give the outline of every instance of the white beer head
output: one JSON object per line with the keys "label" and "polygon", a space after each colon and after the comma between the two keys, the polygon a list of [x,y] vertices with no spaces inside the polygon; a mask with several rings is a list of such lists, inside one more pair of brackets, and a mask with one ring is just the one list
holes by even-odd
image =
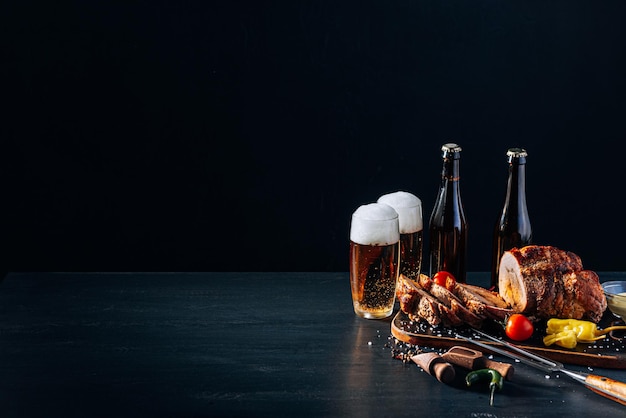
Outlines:
{"label": "white beer head", "polygon": [[398,214],[391,206],[380,203],[370,203],[359,207],[353,214],[352,218],[350,234],[350,240],[357,244],[366,245],[389,245],[399,242],[399,227]]}
{"label": "white beer head", "polygon": [[399,218],[399,225],[400,233],[407,234],[421,231],[423,229],[422,206],[421,200],[413,194],[403,191],[398,191],[381,196],[378,200],[379,203],[383,203],[393,207],[398,214]]}

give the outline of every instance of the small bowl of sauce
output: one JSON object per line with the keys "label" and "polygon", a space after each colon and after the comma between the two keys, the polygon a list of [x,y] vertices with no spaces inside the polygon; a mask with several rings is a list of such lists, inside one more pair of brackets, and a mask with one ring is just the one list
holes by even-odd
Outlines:
{"label": "small bowl of sauce", "polygon": [[615,316],[626,319],[626,281],[610,281],[602,283],[602,285],[607,301],[608,308]]}

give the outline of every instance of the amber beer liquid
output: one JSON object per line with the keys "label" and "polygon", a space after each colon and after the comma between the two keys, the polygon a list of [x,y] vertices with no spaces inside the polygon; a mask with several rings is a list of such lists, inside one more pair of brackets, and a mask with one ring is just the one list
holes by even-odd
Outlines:
{"label": "amber beer liquid", "polygon": [[411,233],[400,233],[400,264],[399,269],[400,273],[412,279],[418,278],[421,271],[423,248],[423,230]]}
{"label": "amber beer liquid", "polygon": [[455,278],[458,277],[457,281],[465,283],[466,279],[464,274],[465,268],[465,259],[461,256],[466,250],[466,242],[459,232],[461,227],[452,225],[447,227],[443,226],[431,226],[430,231],[431,236],[430,245],[431,249],[430,254],[431,276],[438,271],[447,271],[453,274]]}
{"label": "amber beer liquid", "polygon": [[398,244],[382,246],[370,245],[363,245],[350,242],[350,257],[351,269],[354,275],[351,279],[352,284],[351,288],[355,313],[366,318],[384,318],[389,316],[393,310],[395,299],[395,291],[397,276]]}
{"label": "amber beer liquid", "polygon": [[394,209],[386,204],[374,203],[360,206],[353,214],[350,232],[350,280],[354,311],[358,316],[369,319],[377,319],[389,317],[393,312],[395,300],[395,292],[398,274],[399,244],[400,237],[398,215]]}
{"label": "amber beer liquid", "polygon": [[401,191],[385,194],[378,199],[379,203],[389,204],[398,214],[400,234],[400,259],[399,272],[409,278],[414,279],[418,277],[421,272],[422,267],[423,245],[423,231],[422,204],[420,199],[416,196],[408,192]]}

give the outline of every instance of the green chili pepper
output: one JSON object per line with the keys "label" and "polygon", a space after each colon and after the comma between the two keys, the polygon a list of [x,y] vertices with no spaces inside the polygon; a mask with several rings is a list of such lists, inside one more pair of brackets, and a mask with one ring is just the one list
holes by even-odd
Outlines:
{"label": "green chili pepper", "polygon": [[493,406],[494,393],[496,389],[502,390],[504,381],[502,375],[495,369],[486,368],[469,372],[466,376],[465,380],[468,387],[472,385],[473,383],[486,380],[490,380],[489,386],[490,390],[490,405]]}

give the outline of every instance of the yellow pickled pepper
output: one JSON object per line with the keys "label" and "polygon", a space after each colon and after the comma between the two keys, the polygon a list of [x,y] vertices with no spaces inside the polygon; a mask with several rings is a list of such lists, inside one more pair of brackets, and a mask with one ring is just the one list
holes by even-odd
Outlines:
{"label": "yellow pickled pepper", "polygon": [[596,324],[589,321],[570,319],[564,319],[552,318],[547,321],[546,335],[543,339],[544,344],[547,346],[554,344],[567,348],[574,348],[578,342],[589,343],[603,338],[608,332],[621,329],[622,330],[626,329],[626,326],[615,326],[604,329],[605,330],[598,329]]}

